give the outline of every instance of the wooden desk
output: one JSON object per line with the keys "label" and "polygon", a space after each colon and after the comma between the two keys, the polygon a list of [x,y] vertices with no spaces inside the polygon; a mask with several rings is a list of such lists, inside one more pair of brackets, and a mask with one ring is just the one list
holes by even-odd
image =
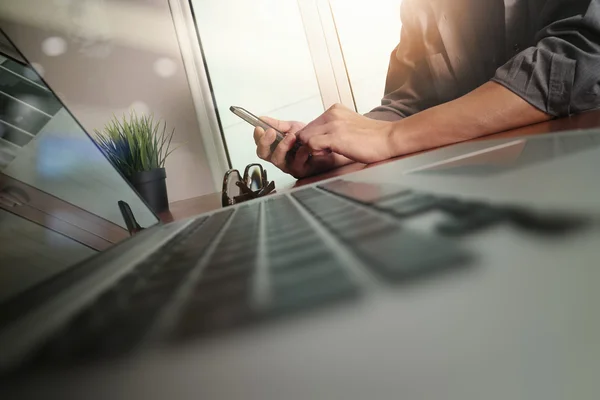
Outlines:
{"label": "wooden desk", "polygon": [[[476,141],[509,138],[572,130],[585,129],[600,127],[600,110],[596,110],[578,115],[537,124],[480,138],[473,140]],[[170,212],[164,213],[159,217],[165,222],[169,222],[193,216],[205,212],[214,210],[221,207],[221,198],[220,193],[216,193],[173,203],[170,206]],[[380,163],[367,165],[357,163],[348,165],[326,173],[297,181],[296,184],[290,187],[278,188],[280,192],[290,188],[298,187],[334,177],[340,176],[385,163],[407,157],[416,155],[412,154],[385,161]],[[431,151],[436,149],[426,150]]]}
{"label": "wooden desk", "polygon": [[188,218],[203,213],[215,210],[221,208],[221,193],[219,192],[184,200],[169,204],[169,211],[164,212],[159,215],[160,219],[165,223]]}
{"label": "wooden desk", "polygon": [[92,249],[100,251],[106,249],[128,237],[128,232],[118,225],[61,199],[15,179],[0,172],[0,209],[70,238]]}
{"label": "wooden desk", "polygon": [[[479,141],[527,136],[556,132],[600,127],[600,110],[597,110],[565,118],[553,120],[508,131],[479,138],[471,141]],[[419,154],[425,153],[437,149],[431,149],[420,153],[410,154],[370,165],[355,163],[312,177],[297,181],[293,187],[298,187],[334,177],[340,176],[357,171]]]}

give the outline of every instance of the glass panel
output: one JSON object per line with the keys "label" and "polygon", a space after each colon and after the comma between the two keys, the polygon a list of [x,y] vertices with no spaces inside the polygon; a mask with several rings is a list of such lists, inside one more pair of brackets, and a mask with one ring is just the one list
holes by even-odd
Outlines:
{"label": "glass panel", "polygon": [[35,83],[39,84],[43,86],[43,82],[37,74],[31,73],[31,69],[15,61],[9,59],[1,63],[0,63],[6,70],[14,72],[30,80]]}
{"label": "glass panel", "polygon": [[[48,88],[41,85],[29,93],[28,102],[19,102],[0,92],[0,148],[7,154],[11,154],[16,157],[5,165],[0,164],[0,172],[62,199],[125,228],[117,203],[119,199],[129,203],[139,223],[143,226],[150,226],[157,222],[155,217],[142,202],[129,185],[112,166],[77,122]],[[60,106],[52,116],[46,115],[33,107],[29,101],[34,103],[38,97]],[[0,70],[0,88],[14,88],[15,75]],[[35,70],[23,65],[20,69],[26,75],[36,76]],[[32,84],[28,87],[35,87],[39,84]]]}
{"label": "glass panel", "polygon": [[[0,120],[12,125],[34,136],[50,119],[50,117],[36,109],[26,103],[20,102],[4,94],[0,88]],[[0,79],[4,78],[0,73]]]}
{"label": "glass panel", "polygon": [[65,270],[69,266],[95,254],[93,250],[75,241],[68,239],[60,234],[0,209],[0,302],[22,291],[44,279]]}
{"label": "glass panel", "polygon": [[[28,104],[23,104],[0,93],[0,193],[5,199],[0,208],[8,208],[9,213],[0,209],[0,301],[8,298],[30,286],[54,275],[95,253],[91,248],[79,242],[77,236],[68,236],[51,224],[60,219],[61,225],[71,224],[79,229],[98,235],[109,244],[127,237],[124,222],[117,203],[120,199],[128,203],[141,226],[149,227],[159,222],[129,185],[113,167],[67,110],[61,106],[51,117],[39,112]],[[30,100],[35,101],[35,96],[40,96],[54,104],[60,104],[50,89],[22,80],[17,86],[18,75],[0,71],[0,89],[15,90],[21,86],[32,89],[28,94]],[[23,211],[18,207],[6,200],[15,183],[7,176],[29,186],[28,201],[35,202],[34,212]],[[21,71],[36,74],[31,68],[22,66]],[[54,196],[49,205],[39,199],[49,199]],[[33,131],[36,135],[30,135],[19,128]],[[49,218],[35,219],[40,213]],[[27,220],[18,215],[28,215]]]}
{"label": "glass panel", "polygon": [[23,131],[17,129],[7,125],[0,121],[0,137],[6,141],[10,142],[20,147],[24,146],[32,140],[32,136]]}
{"label": "glass panel", "polygon": [[400,10],[402,0],[330,0],[331,7],[333,12],[358,112],[365,113],[370,111],[379,104],[384,93],[385,80],[391,53],[399,42],[401,29]]}
{"label": "glass panel", "polygon": [[252,165],[245,173],[245,185],[253,191],[257,191],[262,189],[262,179],[263,181],[262,172],[262,168],[258,165]]}
{"label": "glass panel", "polygon": [[[256,149],[252,135],[254,129],[229,111],[231,105],[240,106],[257,115],[267,115],[277,118],[309,122],[323,112],[323,106],[301,18],[296,0],[258,0],[254,1],[240,0],[192,0],[198,29],[230,157],[234,168],[243,170],[247,164],[260,161],[256,155]],[[278,186],[291,182],[293,178],[271,167],[269,171],[269,179],[275,180]]]}
{"label": "glass panel", "polygon": [[[0,66],[0,91],[26,103],[35,105],[35,107],[48,114],[53,115],[61,108],[60,102],[56,101],[53,94],[41,85],[19,75]],[[33,70],[29,68],[30,74],[34,74]]]}
{"label": "glass panel", "polygon": [[155,224],[157,220],[127,183],[106,159],[91,140],[66,110],[62,109],[44,126],[34,139],[17,151],[14,159],[0,171],[5,174],[61,199],[123,227],[125,227],[117,202],[123,200],[129,203],[140,225],[145,227]]}

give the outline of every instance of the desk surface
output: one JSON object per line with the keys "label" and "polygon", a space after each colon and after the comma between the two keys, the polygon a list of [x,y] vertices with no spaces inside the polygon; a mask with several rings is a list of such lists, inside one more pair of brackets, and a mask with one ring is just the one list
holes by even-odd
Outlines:
{"label": "desk surface", "polygon": [[[600,110],[596,110],[587,113],[537,124],[480,138],[473,140],[477,141],[535,135],[562,131],[593,128],[600,127]],[[219,192],[211,194],[177,202],[170,204],[170,211],[160,215],[162,222],[169,222],[186,218],[202,213],[217,209],[221,207],[221,196]],[[343,175],[406,157],[416,155],[412,154],[385,161],[381,163],[368,165],[356,163],[348,165],[326,173],[297,181],[296,184],[289,187],[279,188],[280,191],[313,183],[326,179]],[[426,150],[431,151],[436,149]]]}

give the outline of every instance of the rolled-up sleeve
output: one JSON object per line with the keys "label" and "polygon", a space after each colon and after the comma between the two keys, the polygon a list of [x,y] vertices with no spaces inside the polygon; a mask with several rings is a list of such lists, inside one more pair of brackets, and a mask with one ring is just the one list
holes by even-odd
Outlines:
{"label": "rolled-up sleeve", "polygon": [[554,116],[564,116],[600,107],[600,0],[548,0],[541,13],[541,29],[537,34],[535,39],[536,45],[528,48],[518,54],[497,70],[493,80],[509,89],[540,110]]}

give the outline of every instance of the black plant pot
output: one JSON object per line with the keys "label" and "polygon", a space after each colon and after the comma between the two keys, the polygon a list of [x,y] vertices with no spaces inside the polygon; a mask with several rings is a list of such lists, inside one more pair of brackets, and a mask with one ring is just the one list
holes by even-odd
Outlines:
{"label": "black plant pot", "polygon": [[149,171],[137,172],[127,177],[132,185],[155,213],[160,213],[169,209],[169,204],[166,183],[166,172],[164,168],[159,168]]}

